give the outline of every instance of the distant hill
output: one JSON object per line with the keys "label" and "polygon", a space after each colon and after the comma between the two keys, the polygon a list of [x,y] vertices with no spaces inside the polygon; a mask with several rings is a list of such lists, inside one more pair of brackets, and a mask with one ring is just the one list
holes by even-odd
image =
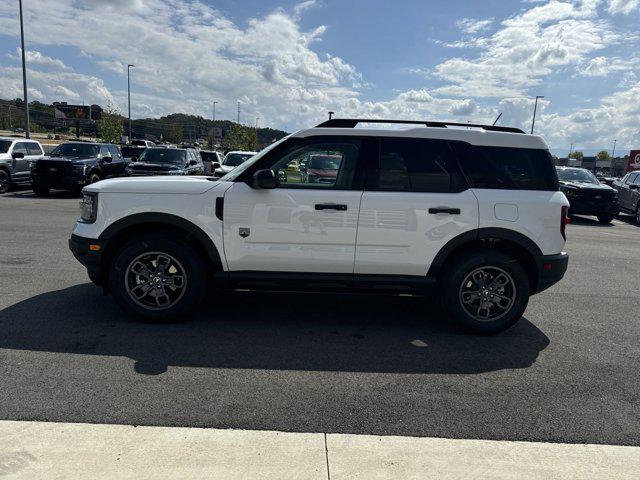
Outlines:
{"label": "distant hill", "polygon": [[[223,138],[235,123],[227,120],[219,120],[213,121],[200,116],[189,115],[180,113],[176,113],[158,118],[132,119],[132,138],[142,138],[177,142],[182,141],[188,142],[198,139],[209,140],[215,129],[220,129]],[[65,126],[55,119],[54,107],[37,101],[29,102],[30,128],[35,132],[75,132],[75,126]],[[9,130],[23,126],[23,103],[21,99],[8,100],[0,99],[0,130]],[[259,147],[261,148],[287,135],[285,131],[268,128],[259,128],[257,134]],[[86,122],[80,126],[80,135],[97,136],[97,128],[95,124]],[[125,134],[128,134],[128,119],[120,114],[118,118],[122,121]]]}

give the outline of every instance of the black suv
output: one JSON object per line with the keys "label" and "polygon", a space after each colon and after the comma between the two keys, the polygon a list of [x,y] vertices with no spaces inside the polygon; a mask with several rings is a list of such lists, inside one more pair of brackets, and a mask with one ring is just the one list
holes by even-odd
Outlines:
{"label": "black suv", "polygon": [[162,148],[146,148],[136,161],[129,164],[126,169],[126,174],[130,176],[174,175],[204,175],[204,166],[202,160],[196,151],[192,149]]}
{"label": "black suv", "polygon": [[564,193],[570,203],[569,215],[577,214],[597,216],[599,222],[607,224],[611,222],[615,216],[619,213],[618,194],[615,189],[607,185],[600,183],[596,176],[588,170],[582,168],[564,167],[557,167],[557,172],[560,183],[560,188]]}
{"label": "black suv", "polygon": [[618,192],[620,205],[620,209],[624,212],[634,215],[637,224],[640,225],[640,171],[634,171],[629,173],[623,178],[614,182],[613,186]]}
{"label": "black suv", "polygon": [[47,195],[50,189],[80,190],[85,186],[106,178],[124,175],[126,163],[117,145],[83,142],[69,142],[57,146],[49,155],[31,164],[31,177],[33,190],[36,195]]}

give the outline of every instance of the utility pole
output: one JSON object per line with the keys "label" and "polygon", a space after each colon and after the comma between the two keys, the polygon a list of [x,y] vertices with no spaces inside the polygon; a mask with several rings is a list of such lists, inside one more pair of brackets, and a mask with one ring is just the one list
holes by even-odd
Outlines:
{"label": "utility pole", "polygon": [[533,116],[531,130],[531,134],[533,134],[536,115],[537,109],[538,99],[545,98],[544,96],[537,95],[535,98],[535,103]]}
{"label": "utility pole", "polygon": [[135,65],[129,64],[127,66],[127,73],[128,95],[128,112],[129,134],[129,143],[131,143],[132,139],[132,128],[131,113],[130,92],[130,69],[131,67],[135,67]]}
{"label": "utility pole", "polygon": [[217,105],[218,101],[213,101],[213,111],[212,120],[215,124],[216,118],[216,103]]}
{"label": "utility pole", "polygon": [[30,138],[30,124],[29,120],[28,99],[26,71],[25,47],[24,36],[23,15],[22,0],[19,0],[20,31],[21,35],[22,64],[23,86],[24,116],[24,120],[25,138]]}
{"label": "utility pole", "polygon": [[237,123],[240,124],[240,112],[241,106],[240,107],[240,102],[238,99],[237,104]]}
{"label": "utility pole", "polygon": [[571,143],[570,149],[569,153],[568,158],[570,158],[573,151],[573,149],[574,143]]}
{"label": "utility pole", "polygon": [[613,149],[611,157],[613,159],[615,155],[615,151],[617,140],[618,139],[614,139],[613,145]]}

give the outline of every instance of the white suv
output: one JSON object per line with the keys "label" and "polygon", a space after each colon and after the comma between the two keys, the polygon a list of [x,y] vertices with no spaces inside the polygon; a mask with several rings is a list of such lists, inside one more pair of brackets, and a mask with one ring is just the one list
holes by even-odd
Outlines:
{"label": "white suv", "polygon": [[[319,290],[438,295],[452,318],[471,331],[489,333],[505,330],[523,316],[530,295],[542,291],[563,278],[569,257],[563,252],[569,203],[560,189],[551,156],[544,141],[514,128],[450,123],[333,119],[314,128],[300,131],[270,146],[220,179],[160,177],[105,180],[85,187],[80,216],[69,243],[76,258],[87,267],[91,280],[113,294],[119,306],[136,317],[152,321],[182,319],[197,307],[211,281],[217,289]],[[355,128],[362,123],[419,124],[406,129]]]}

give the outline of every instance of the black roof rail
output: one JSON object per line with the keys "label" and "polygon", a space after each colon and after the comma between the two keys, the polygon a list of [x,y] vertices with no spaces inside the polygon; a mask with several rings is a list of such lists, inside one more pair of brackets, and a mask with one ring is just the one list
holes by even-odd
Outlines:
{"label": "black roof rail", "polygon": [[465,123],[409,120],[392,120],[370,119],[341,119],[337,118],[328,120],[316,126],[315,128],[354,128],[360,123],[400,124],[406,124],[425,125],[426,127],[447,128],[448,126],[480,128],[489,131],[516,133],[524,134],[525,132],[519,128],[490,125]]}

